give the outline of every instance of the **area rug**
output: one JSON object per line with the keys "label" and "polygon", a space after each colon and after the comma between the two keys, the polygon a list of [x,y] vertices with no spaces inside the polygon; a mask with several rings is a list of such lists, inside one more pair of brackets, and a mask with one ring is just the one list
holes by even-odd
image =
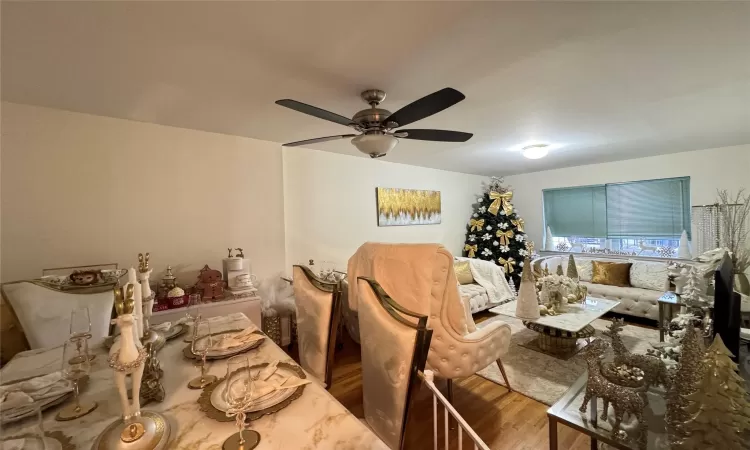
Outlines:
{"label": "area rug", "polygon": [[[510,324],[512,335],[509,351],[502,359],[507,374],[513,390],[547,405],[551,405],[560,398],[576,379],[586,371],[586,363],[579,354],[567,360],[563,360],[517,345],[521,343],[525,343],[535,338],[537,334],[523,326],[521,320],[507,316],[499,315],[477,324],[477,328],[482,328],[495,321],[500,321]],[[651,347],[650,343],[659,341],[659,330],[626,324],[621,333],[623,343],[632,352],[643,353]],[[476,374],[498,384],[505,385],[502,376],[496,364],[491,364],[488,368],[478,372]],[[611,322],[607,320],[597,319],[591,325],[597,330],[596,337],[602,337],[601,333]]]}

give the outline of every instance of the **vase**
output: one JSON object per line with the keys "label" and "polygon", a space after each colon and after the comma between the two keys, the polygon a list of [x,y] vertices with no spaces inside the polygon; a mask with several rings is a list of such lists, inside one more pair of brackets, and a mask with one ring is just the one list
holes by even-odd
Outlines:
{"label": "vase", "polygon": [[750,283],[747,273],[734,273],[734,291],[738,292],[744,295],[750,295]]}

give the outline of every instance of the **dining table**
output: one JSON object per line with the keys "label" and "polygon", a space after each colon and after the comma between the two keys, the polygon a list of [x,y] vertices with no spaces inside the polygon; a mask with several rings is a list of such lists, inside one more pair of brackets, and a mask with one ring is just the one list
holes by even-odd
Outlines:
{"label": "dining table", "polygon": [[[247,427],[260,433],[259,449],[384,449],[388,448],[370,429],[332,396],[321,383],[305,373],[313,382],[306,385],[301,396],[280,410],[250,421]],[[188,388],[188,381],[200,374],[194,361],[183,355],[189,333],[171,340],[156,354],[164,374],[161,381],[166,392],[165,400],[142,405],[142,411],[155,411],[164,416],[169,423],[170,435],[167,448],[199,450],[217,450],[222,448],[222,443],[237,430],[235,421],[216,421],[201,410],[198,401],[202,391]],[[107,361],[108,352],[103,343],[91,343],[91,353],[97,356],[92,361],[88,380],[82,388],[80,394],[82,400],[98,402],[98,406],[93,412],[72,421],[55,421],[55,414],[64,404],[55,406],[43,411],[42,425],[46,432],[62,432],[77,449],[90,449],[99,434],[110,424],[122,416],[121,405],[111,369]],[[27,351],[15,356],[0,372],[0,383],[5,384],[13,381],[59,370],[63,353],[59,348]],[[260,346],[245,353],[251,365],[279,361],[298,366],[285,352],[267,337]],[[212,319],[212,332],[256,327],[243,313],[235,313]],[[33,417],[2,426],[2,439],[23,434],[39,425]],[[207,360],[207,373],[223,378],[226,373],[226,360]]]}

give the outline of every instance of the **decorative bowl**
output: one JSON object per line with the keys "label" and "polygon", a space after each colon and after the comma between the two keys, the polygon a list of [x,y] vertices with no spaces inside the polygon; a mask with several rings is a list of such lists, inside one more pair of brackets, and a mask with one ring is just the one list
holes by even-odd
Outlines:
{"label": "decorative bowl", "polygon": [[617,366],[612,362],[601,362],[600,367],[602,375],[610,382],[621,386],[632,388],[643,388],[646,384],[646,380],[644,372],[639,367],[628,367],[624,365]]}

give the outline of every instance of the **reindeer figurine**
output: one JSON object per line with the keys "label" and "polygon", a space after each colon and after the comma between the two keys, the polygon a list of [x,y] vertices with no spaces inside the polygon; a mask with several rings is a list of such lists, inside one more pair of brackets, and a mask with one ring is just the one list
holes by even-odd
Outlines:
{"label": "reindeer figurine", "polygon": [[608,329],[602,333],[610,338],[612,347],[615,355],[613,363],[617,366],[626,365],[630,367],[639,367],[644,373],[645,384],[647,389],[651,385],[660,385],[667,388],[669,384],[669,379],[665,363],[659,358],[655,356],[647,355],[634,354],[629,351],[624,344],[620,335],[621,330],[624,326],[624,321],[621,319],[614,319]]}
{"label": "reindeer figurine", "polygon": [[[108,358],[109,366],[114,369],[114,378],[119,394],[123,411],[123,418],[126,423],[140,416],[140,390],[144,367],[144,361],[147,355],[146,350],[135,337],[133,329],[135,322],[135,318],[133,314],[134,306],[133,292],[135,287],[129,283],[122,288],[114,287],[115,307],[118,317],[112,321],[117,324],[120,329],[120,339],[117,345],[113,345]],[[128,374],[132,376],[132,405],[128,398],[125,379]]]}
{"label": "reindeer figurine", "polygon": [[612,438],[617,439],[620,430],[620,426],[625,413],[637,417],[639,429],[638,446],[645,450],[647,442],[647,428],[643,415],[643,411],[647,403],[645,392],[621,386],[610,382],[602,374],[600,368],[600,361],[610,344],[602,339],[598,339],[591,343],[581,352],[588,366],[588,378],[582,406],[578,409],[582,413],[586,413],[588,404],[591,399],[602,398],[604,406],[604,411],[602,415],[602,420],[606,419],[608,405],[612,405],[615,415],[615,422],[612,428]]}

